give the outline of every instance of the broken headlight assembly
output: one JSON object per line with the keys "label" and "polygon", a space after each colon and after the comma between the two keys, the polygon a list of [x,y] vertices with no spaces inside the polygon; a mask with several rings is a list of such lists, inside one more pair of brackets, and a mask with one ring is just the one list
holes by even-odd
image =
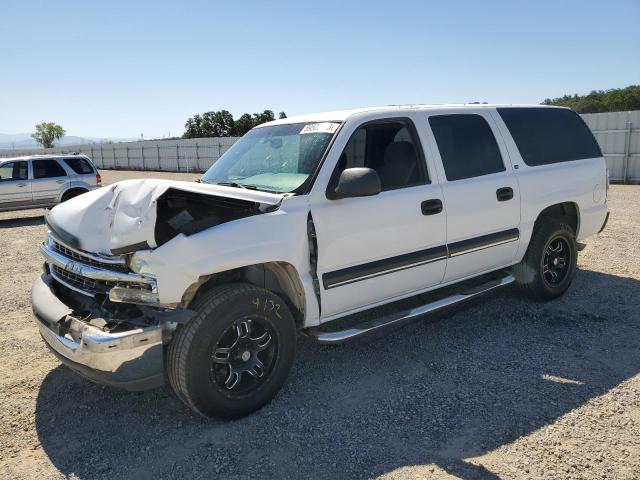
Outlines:
{"label": "broken headlight assembly", "polygon": [[160,305],[155,282],[155,274],[150,270],[148,262],[138,254],[136,253],[130,257],[128,264],[129,268],[134,272],[140,275],[154,279],[148,286],[148,290],[144,288],[121,285],[113,287],[109,292],[109,298],[112,302],[121,303],[128,303],[141,305],[158,306]]}
{"label": "broken headlight assembly", "polygon": [[151,277],[155,277],[155,275],[150,269],[148,262],[137,253],[132,255],[129,261],[129,267],[132,271],[141,275],[149,276]]}
{"label": "broken headlight assembly", "polygon": [[109,298],[112,302],[119,303],[126,303],[142,305],[156,306],[160,305],[158,294],[155,292],[138,289],[123,287],[113,287],[109,293]]}

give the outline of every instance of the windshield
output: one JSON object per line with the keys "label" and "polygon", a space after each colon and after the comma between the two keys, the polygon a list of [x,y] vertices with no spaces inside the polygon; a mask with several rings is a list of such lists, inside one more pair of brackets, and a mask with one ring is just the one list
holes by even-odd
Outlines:
{"label": "windshield", "polygon": [[240,188],[249,188],[279,193],[296,192],[314,172],[339,124],[334,122],[324,122],[320,123],[299,123],[257,128],[250,131],[239,140],[214,163],[201,178],[204,183],[229,185]]}

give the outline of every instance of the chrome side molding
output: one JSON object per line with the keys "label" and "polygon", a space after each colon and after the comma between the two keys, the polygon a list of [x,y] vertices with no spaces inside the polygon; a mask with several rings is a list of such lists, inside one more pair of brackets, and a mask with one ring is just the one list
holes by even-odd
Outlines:
{"label": "chrome side molding", "polygon": [[394,313],[358,324],[354,327],[339,331],[325,331],[314,327],[306,330],[305,334],[322,344],[337,344],[378,331],[388,327],[403,324],[420,318],[427,314],[435,312],[454,305],[459,304],[491,291],[513,283],[516,279],[510,274],[500,278],[487,282],[464,292],[456,294],[410,309]]}

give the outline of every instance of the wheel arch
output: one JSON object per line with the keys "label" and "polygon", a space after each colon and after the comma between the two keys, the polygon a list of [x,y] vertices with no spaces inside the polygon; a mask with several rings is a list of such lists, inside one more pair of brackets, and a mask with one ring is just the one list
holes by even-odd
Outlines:
{"label": "wheel arch", "polygon": [[76,196],[85,193],[86,193],[90,190],[88,188],[81,186],[70,186],[70,187],[63,191],[61,195],[60,196],[60,202],[62,202],[68,199],[70,195]]}
{"label": "wheel arch", "polygon": [[549,218],[554,218],[563,220],[572,227],[577,238],[580,226],[580,211],[577,203],[570,201],[558,203],[545,207],[538,215],[534,224],[534,229],[543,220]]}
{"label": "wheel arch", "polygon": [[305,292],[301,278],[295,267],[288,262],[274,261],[249,265],[200,277],[198,281],[190,285],[185,291],[182,298],[182,304],[187,308],[197,298],[216,286],[233,282],[244,282],[264,288],[282,297],[293,314],[296,323],[303,325],[306,312],[306,303]]}

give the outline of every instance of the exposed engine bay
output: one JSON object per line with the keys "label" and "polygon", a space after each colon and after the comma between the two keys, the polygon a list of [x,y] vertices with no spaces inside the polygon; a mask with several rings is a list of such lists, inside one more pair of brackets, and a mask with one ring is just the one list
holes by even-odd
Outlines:
{"label": "exposed engine bay", "polygon": [[178,234],[191,235],[223,223],[261,213],[273,209],[268,207],[261,209],[261,204],[257,202],[218,196],[205,195],[198,193],[170,188],[156,200],[157,217],[155,227],[155,242],[159,246],[169,241]]}

